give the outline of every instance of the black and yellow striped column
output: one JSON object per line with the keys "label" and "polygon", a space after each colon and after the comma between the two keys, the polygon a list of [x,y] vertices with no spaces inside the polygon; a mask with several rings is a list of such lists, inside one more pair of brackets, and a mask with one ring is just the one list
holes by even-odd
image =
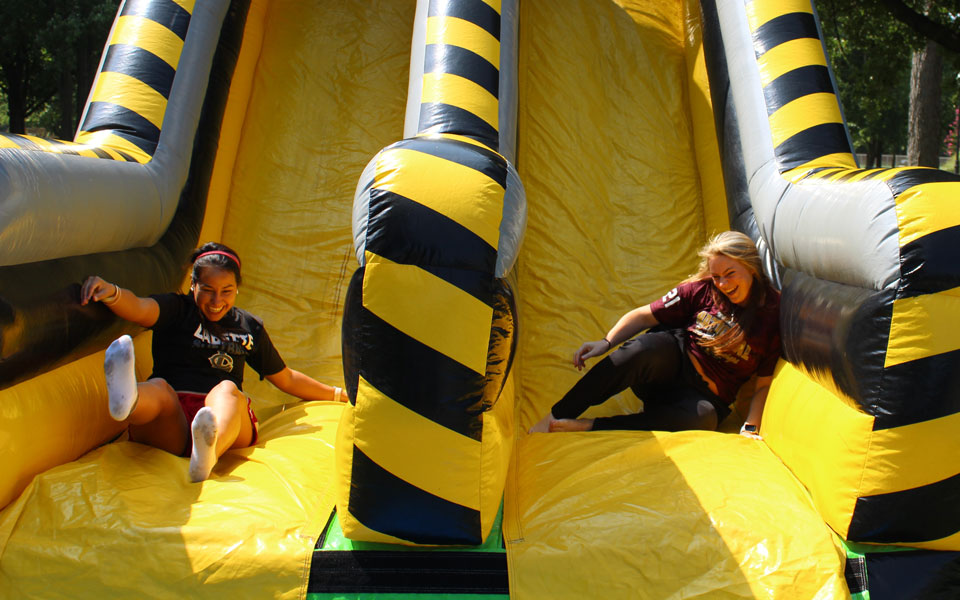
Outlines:
{"label": "black and yellow striped column", "polygon": [[355,540],[436,545],[479,545],[489,533],[500,504],[512,445],[513,398],[501,394],[509,371],[515,337],[515,307],[509,285],[498,276],[505,198],[516,173],[499,151],[498,118],[500,3],[480,0],[432,0],[426,12],[423,76],[417,136],[384,148],[367,167],[355,200],[355,226],[361,268],[354,274],[346,300],[343,325],[344,374],[350,402],[341,421],[337,444],[338,510],[345,535]]}
{"label": "black and yellow striped column", "polygon": [[856,167],[844,125],[839,104],[827,64],[810,0],[781,0],[774,2],[759,0],[746,3],[747,17],[752,33],[775,153],[781,172],[803,166]]}
{"label": "black and yellow striped column", "polygon": [[0,133],[0,148],[13,148],[142,163],[148,162],[155,153],[177,67],[183,47],[195,0],[126,0],[117,18],[77,135],[74,142],[50,140],[32,136]]}
{"label": "black and yellow striped column", "polygon": [[[896,264],[876,266],[876,273],[893,272],[889,282],[872,289],[798,274],[787,274],[783,302],[786,355],[793,364],[783,364],[775,379],[764,417],[764,437],[810,491],[825,520],[840,534],[851,541],[900,544],[939,549],[960,550],[960,435],[960,328],[955,317],[960,309],[960,263],[956,260],[960,239],[960,177],[933,169],[858,169],[852,156],[809,0],[754,0],[744,4],[760,74],[774,152],[781,177],[796,187],[783,195],[780,202],[800,202],[804,198],[829,198],[835,206],[862,206],[872,214],[891,214]],[[814,236],[803,224],[777,223]],[[867,231],[861,224],[851,224],[851,231]],[[852,258],[838,250],[838,261]],[[877,257],[860,257],[860,261],[880,261]]]}
{"label": "black and yellow striped column", "polygon": [[499,108],[500,4],[499,0],[432,0],[429,4],[426,32],[421,105],[418,131],[422,134],[446,133],[465,136],[481,142],[493,150],[498,150]]}
{"label": "black and yellow striped column", "polygon": [[147,162],[156,150],[174,78],[187,33],[195,0],[126,0],[116,22],[105,52],[102,66],[94,85],[86,112],[81,122],[75,142],[101,148],[109,153],[110,148],[125,159]]}

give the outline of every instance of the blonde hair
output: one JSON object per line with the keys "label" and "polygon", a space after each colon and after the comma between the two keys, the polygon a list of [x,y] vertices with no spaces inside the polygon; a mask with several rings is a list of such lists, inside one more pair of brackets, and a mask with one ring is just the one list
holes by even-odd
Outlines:
{"label": "blonde hair", "polygon": [[[711,237],[698,251],[701,261],[695,274],[689,277],[686,281],[712,280],[709,265],[710,259],[720,255],[733,259],[745,267],[753,279],[745,312],[734,326],[722,335],[712,340],[700,342],[702,346],[715,348],[721,353],[736,351],[743,342],[745,334],[741,325],[748,328],[753,320],[755,309],[765,303],[769,283],[763,271],[759,253],[753,240],[745,234],[735,231],[725,231]],[[712,288],[715,301],[719,303],[729,303],[715,285]]]}
{"label": "blonde hair", "polygon": [[705,279],[711,276],[709,262],[711,258],[722,255],[737,261],[743,265],[752,275],[756,283],[761,283],[761,289],[765,289],[767,285],[767,279],[762,269],[762,265],[757,247],[751,238],[744,234],[736,231],[725,231],[711,237],[698,251],[698,255],[701,259],[696,274],[692,275],[687,281],[693,281]]}

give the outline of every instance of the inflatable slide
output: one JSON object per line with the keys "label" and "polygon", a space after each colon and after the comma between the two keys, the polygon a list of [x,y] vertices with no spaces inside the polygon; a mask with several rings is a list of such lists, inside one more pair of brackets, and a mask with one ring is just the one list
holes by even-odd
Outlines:
{"label": "inflatable slide", "polygon": [[[77,134],[71,142],[0,134],[0,507],[0,597],[559,598],[773,597],[819,598],[936,596],[957,589],[960,564],[958,334],[950,316],[958,301],[956,177],[929,169],[857,169],[810,0],[558,0],[377,0],[369,2],[270,0],[124,0],[118,13]],[[568,358],[581,341],[598,337],[626,310],[657,298],[696,268],[696,250],[709,235],[733,227],[753,236],[783,294],[783,354],[765,410],[761,443],[737,435],[736,411],[718,432],[603,432],[529,435],[524,433],[578,377]],[[150,333],[119,321],[101,305],[78,306],[79,282],[95,273],[142,294],[183,289],[189,251],[207,239],[229,244],[245,261],[240,306],[263,318],[287,364],[348,391],[349,403],[295,403],[249,373],[245,381],[263,427],[257,445],[225,454],[205,483],[190,484],[185,459],[126,440],[106,411],[102,350],[121,333],[135,334],[140,378],[150,373]],[[628,393],[592,410],[597,416],[641,408]]]}

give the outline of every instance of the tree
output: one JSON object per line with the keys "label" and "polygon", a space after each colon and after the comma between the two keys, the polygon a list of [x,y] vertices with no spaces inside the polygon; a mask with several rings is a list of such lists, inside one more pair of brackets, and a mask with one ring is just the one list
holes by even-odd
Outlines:
{"label": "tree", "polygon": [[25,133],[27,120],[32,116],[44,114],[44,123],[61,138],[71,138],[94,77],[97,65],[120,0],[8,0],[0,3],[0,22],[5,23],[0,33],[0,90],[7,99],[10,132]]}
{"label": "tree", "polygon": [[[875,166],[882,151],[908,154],[908,163],[937,167],[947,125],[952,121],[958,97],[956,76],[960,54],[960,0],[817,0],[817,6],[855,148],[868,154],[867,167]],[[941,96],[948,102],[941,106]]]}
{"label": "tree", "polygon": [[908,164],[938,168],[941,143],[940,105],[941,101],[942,58],[939,44],[929,39],[923,48],[912,52],[909,104],[908,139],[907,158]]}
{"label": "tree", "polygon": [[946,2],[934,2],[930,0],[915,0],[916,6],[911,7],[901,0],[875,0],[895,18],[910,27],[924,39],[923,46],[913,50],[910,93],[908,162],[912,165],[939,167],[939,157],[942,140],[941,106],[942,48],[960,55],[960,25],[956,22],[960,11],[960,2],[954,2],[952,7]]}
{"label": "tree", "polygon": [[55,92],[55,86],[52,74],[47,64],[51,60],[46,51],[35,41],[44,24],[51,18],[55,9],[55,2],[48,0],[37,0],[29,2],[0,2],[0,21],[5,25],[0,31],[0,90],[7,96],[10,132],[24,133],[26,118],[49,102]]}
{"label": "tree", "polygon": [[818,0],[816,5],[821,21],[824,38],[835,74],[839,93],[855,150],[867,154],[865,168],[879,166],[883,153],[902,154],[906,152],[906,118],[908,101],[910,62],[909,55],[903,51],[904,39],[912,35],[906,26],[892,19],[884,12],[866,5],[869,0]]}

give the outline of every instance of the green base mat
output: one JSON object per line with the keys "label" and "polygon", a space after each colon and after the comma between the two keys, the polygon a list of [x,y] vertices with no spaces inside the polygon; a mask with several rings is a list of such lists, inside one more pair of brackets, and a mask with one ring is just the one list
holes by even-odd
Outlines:
{"label": "green base mat", "polygon": [[509,597],[506,552],[501,528],[502,508],[484,545],[467,547],[420,547],[355,541],[344,537],[336,512],[332,513],[324,532],[318,542],[311,561],[307,600],[373,600],[446,599],[505,600]]}

